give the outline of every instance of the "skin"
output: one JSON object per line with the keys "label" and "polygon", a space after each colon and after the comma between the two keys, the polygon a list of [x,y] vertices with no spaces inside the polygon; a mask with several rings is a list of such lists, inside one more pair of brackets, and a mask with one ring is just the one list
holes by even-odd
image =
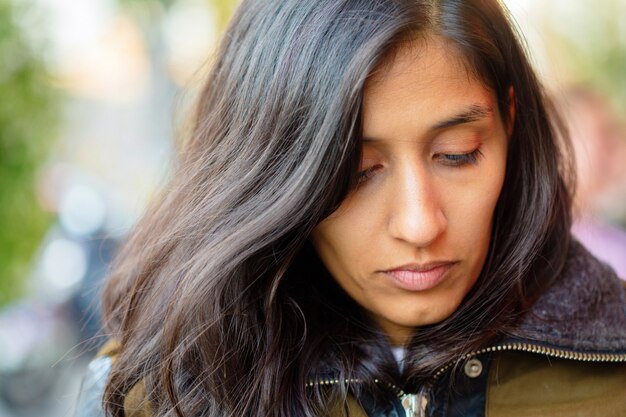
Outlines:
{"label": "skin", "polygon": [[[483,267],[489,246],[493,215],[505,176],[507,144],[511,129],[505,125],[499,112],[494,92],[472,74],[454,49],[442,39],[434,37],[405,44],[369,78],[364,91],[361,181],[336,211],[317,226],[310,238],[320,258],[339,285],[373,317],[395,346],[405,344],[417,327],[442,321],[454,312],[475,283]],[[447,261],[441,280],[434,287],[421,290],[405,289],[387,271],[409,264],[420,266]],[[514,108],[510,108],[510,117],[514,117]]]}

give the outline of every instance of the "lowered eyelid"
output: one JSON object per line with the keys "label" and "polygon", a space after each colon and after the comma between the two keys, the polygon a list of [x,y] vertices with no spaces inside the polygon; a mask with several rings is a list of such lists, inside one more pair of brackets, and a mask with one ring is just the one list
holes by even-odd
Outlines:
{"label": "lowered eyelid", "polygon": [[483,145],[482,135],[475,134],[470,136],[466,136],[462,138],[455,136],[451,138],[438,138],[433,141],[430,148],[431,152],[435,154],[440,153],[465,153],[470,152]]}

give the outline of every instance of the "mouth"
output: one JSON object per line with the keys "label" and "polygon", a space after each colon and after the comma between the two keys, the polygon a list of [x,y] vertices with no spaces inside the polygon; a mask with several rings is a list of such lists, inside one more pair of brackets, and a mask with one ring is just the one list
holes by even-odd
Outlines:
{"label": "mouth", "polygon": [[425,291],[434,288],[447,278],[449,270],[458,262],[448,261],[434,262],[424,264],[409,264],[387,270],[381,271],[395,286],[408,291]]}

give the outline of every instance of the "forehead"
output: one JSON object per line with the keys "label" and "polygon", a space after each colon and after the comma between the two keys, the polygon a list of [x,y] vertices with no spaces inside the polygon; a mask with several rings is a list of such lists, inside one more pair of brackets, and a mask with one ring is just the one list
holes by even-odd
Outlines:
{"label": "forehead", "polygon": [[364,89],[363,106],[363,131],[389,128],[389,120],[407,120],[414,124],[434,124],[454,111],[473,106],[488,108],[495,108],[495,94],[470,69],[464,58],[450,42],[437,37],[428,37],[402,43],[369,77]]}

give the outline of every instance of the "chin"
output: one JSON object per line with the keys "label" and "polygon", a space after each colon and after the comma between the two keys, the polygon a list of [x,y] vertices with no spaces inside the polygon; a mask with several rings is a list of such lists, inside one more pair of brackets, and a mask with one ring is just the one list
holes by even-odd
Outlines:
{"label": "chin", "polygon": [[443,321],[449,317],[454,313],[461,303],[461,299],[452,303],[450,302],[450,298],[447,298],[447,302],[445,306],[437,305],[431,307],[421,308],[418,309],[409,315],[405,315],[399,322],[406,327],[418,327],[435,324]]}

